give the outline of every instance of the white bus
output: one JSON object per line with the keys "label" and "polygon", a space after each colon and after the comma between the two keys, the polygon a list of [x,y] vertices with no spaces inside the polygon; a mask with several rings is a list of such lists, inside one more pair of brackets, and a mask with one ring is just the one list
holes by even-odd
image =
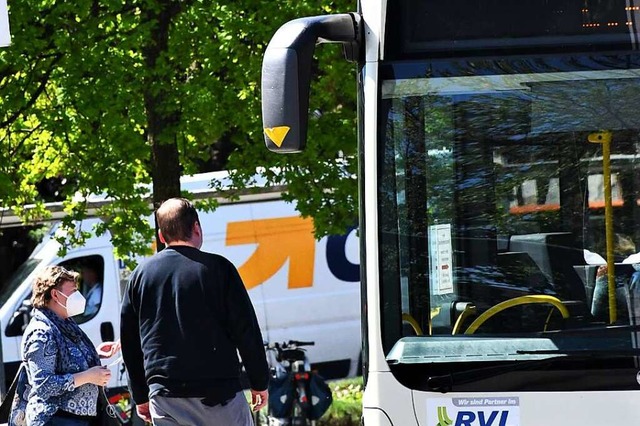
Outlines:
{"label": "white bus", "polygon": [[[636,0],[520,0],[359,0],[358,12],[297,19],[282,26],[272,39],[264,55],[262,82],[265,142],[275,152],[299,152],[306,144],[311,58],[317,42],[342,42],[350,58],[358,63],[361,263],[365,381],[363,425],[428,426],[567,426],[640,425],[640,354],[636,265],[621,262],[640,247],[640,55],[639,48],[640,3]],[[584,259],[595,252],[607,265],[590,265]],[[602,176],[603,190],[590,176]]]}

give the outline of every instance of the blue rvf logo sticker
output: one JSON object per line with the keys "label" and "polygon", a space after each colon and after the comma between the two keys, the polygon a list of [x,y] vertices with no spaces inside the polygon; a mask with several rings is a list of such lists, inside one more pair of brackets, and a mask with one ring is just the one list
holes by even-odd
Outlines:
{"label": "blue rvf logo sticker", "polygon": [[427,411],[427,426],[520,426],[519,397],[473,397],[471,398],[436,398],[428,400]]}

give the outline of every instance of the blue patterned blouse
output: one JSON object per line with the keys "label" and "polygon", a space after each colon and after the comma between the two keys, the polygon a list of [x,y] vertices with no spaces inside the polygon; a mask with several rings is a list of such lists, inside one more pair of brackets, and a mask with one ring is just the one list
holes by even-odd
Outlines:
{"label": "blue patterned blouse", "polygon": [[98,355],[91,341],[72,319],[62,319],[49,309],[34,309],[34,315],[24,334],[22,350],[26,368],[27,383],[16,391],[22,393],[16,397],[14,408],[22,412],[27,426],[44,426],[58,410],[84,416],[96,416],[99,387],[90,383],[78,387],[74,386],[73,374],[100,364]]}

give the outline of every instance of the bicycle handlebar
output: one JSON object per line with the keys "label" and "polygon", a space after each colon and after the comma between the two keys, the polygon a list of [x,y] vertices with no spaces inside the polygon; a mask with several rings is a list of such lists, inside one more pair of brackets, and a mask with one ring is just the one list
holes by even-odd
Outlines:
{"label": "bicycle handlebar", "polygon": [[312,346],[316,343],[312,341],[304,341],[290,340],[287,342],[277,343],[273,343],[265,342],[264,345],[266,349],[290,349],[303,346]]}
{"label": "bicycle handlebar", "polygon": [[311,341],[299,341],[291,340],[287,343],[290,345],[297,346],[311,346],[315,345],[315,342]]}

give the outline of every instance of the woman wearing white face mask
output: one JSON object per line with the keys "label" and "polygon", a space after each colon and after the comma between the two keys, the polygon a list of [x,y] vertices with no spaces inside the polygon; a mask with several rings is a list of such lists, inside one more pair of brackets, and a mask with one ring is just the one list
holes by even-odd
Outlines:
{"label": "woman wearing white face mask", "polygon": [[24,333],[22,347],[23,357],[26,367],[24,380],[20,380],[12,408],[10,425],[42,426],[88,426],[96,419],[100,386],[105,386],[110,378],[110,370],[100,365],[100,356],[109,358],[119,350],[119,343],[107,342],[100,345],[97,351],[87,336],[71,318],[84,312],[86,301],[77,288],[78,273],[54,265],[45,269],[34,281],[31,301],[34,308],[33,317]]}

